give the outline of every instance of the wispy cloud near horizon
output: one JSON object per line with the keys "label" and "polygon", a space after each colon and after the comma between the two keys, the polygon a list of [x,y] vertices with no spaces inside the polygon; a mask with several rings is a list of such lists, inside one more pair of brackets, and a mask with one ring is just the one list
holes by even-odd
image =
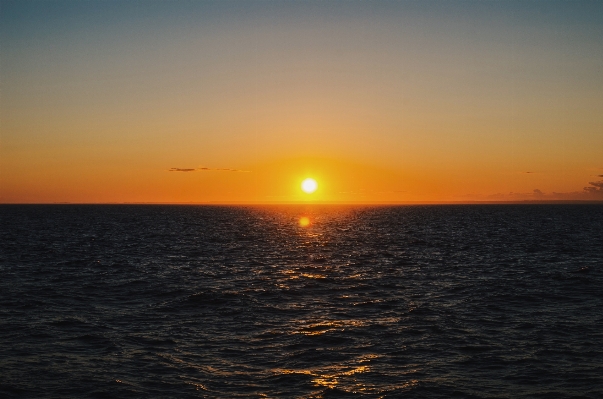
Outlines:
{"label": "wispy cloud near horizon", "polygon": [[197,169],[191,168],[170,168],[169,171],[172,172],[193,172]]}
{"label": "wispy cloud near horizon", "polygon": [[192,168],[179,168],[173,167],[168,170],[170,172],[185,172],[206,171],[217,171],[238,172],[243,172],[248,173],[252,171],[246,170],[235,169],[229,168],[210,168],[206,167]]}
{"label": "wispy cloud near horizon", "polygon": [[582,191],[568,192],[552,192],[548,193],[544,192],[539,189],[535,189],[531,192],[520,192],[498,193],[490,195],[467,195],[466,199],[471,197],[476,200],[487,201],[552,201],[567,200],[571,201],[578,200],[592,200],[596,201],[603,200],[603,180],[600,181],[589,182],[590,186],[584,187]]}

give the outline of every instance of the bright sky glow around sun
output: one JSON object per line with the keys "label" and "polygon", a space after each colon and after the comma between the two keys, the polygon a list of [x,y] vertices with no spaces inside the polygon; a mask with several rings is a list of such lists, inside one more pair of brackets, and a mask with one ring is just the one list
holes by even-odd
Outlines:
{"label": "bright sky glow around sun", "polygon": [[[340,1],[123,1],[2,1],[0,16],[0,203],[106,202],[209,203],[288,203],[292,202],[381,203],[603,199],[603,2],[597,1]],[[299,182],[310,175],[321,185],[310,197],[299,188]]]}

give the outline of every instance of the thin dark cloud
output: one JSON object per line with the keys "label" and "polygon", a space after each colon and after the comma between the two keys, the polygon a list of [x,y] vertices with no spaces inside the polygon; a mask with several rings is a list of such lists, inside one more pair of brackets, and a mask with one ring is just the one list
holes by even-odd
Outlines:
{"label": "thin dark cloud", "polygon": [[247,170],[242,170],[230,168],[214,168],[200,167],[202,168],[198,168],[198,170],[203,171],[217,171],[236,172],[251,172]]}
{"label": "thin dark cloud", "polygon": [[603,196],[603,180],[601,181],[594,182],[590,182],[588,183],[592,186],[584,187],[584,192],[592,195]]}
{"label": "thin dark cloud", "polygon": [[584,187],[582,191],[568,192],[554,192],[548,193],[544,192],[539,189],[535,189],[531,192],[510,192],[506,194],[502,193],[499,193],[486,196],[470,194],[464,197],[476,200],[505,201],[518,201],[535,200],[539,201],[554,200],[603,200],[603,180],[597,181],[589,182],[590,186]]}
{"label": "thin dark cloud", "polygon": [[172,172],[193,172],[196,170],[193,168],[170,168],[169,171]]}
{"label": "thin dark cloud", "polygon": [[176,168],[174,167],[169,169],[170,172],[185,172],[206,171],[217,171],[238,172],[250,172],[252,171],[227,168],[210,168],[206,167],[192,168]]}

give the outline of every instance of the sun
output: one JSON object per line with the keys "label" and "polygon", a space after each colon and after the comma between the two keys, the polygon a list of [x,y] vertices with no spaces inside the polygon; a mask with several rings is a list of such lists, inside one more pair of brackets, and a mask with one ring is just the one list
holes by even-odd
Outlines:
{"label": "sun", "polygon": [[315,180],[311,178],[307,178],[301,183],[301,187],[303,191],[309,194],[313,193],[317,189],[318,185],[316,181]]}

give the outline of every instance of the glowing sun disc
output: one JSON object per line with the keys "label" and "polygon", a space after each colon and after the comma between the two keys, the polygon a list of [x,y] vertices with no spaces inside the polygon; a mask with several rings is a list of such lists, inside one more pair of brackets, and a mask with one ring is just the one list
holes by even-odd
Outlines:
{"label": "glowing sun disc", "polygon": [[317,188],[318,186],[317,182],[313,179],[311,178],[307,178],[301,183],[301,187],[303,191],[309,194],[314,192]]}

